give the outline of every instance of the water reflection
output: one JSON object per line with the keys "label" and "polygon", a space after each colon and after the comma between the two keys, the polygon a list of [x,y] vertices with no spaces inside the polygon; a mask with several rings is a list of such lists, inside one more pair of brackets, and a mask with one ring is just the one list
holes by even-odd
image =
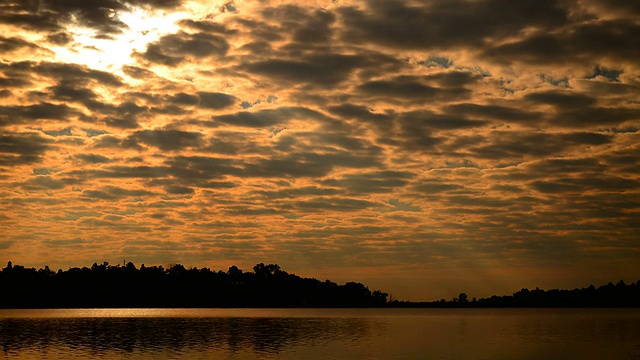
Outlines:
{"label": "water reflection", "polygon": [[356,318],[233,318],[37,318],[7,319],[0,322],[0,337],[5,354],[17,354],[44,349],[58,349],[81,350],[93,356],[102,356],[110,352],[123,353],[165,351],[179,354],[210,349],[219,349],[231,354],[249,350],[256,354],[277,354],[285,348],[301,344],[325,343],[338,339],[342,341],[356,341],[366,335],[372,323]]}
{"label": "water reflection", "polygon": [[231,358],[236,359],[301,359],[351,358],[458,359],[478,358],[493,359],[588,359],[619,358],[640,359],[640,309],[337,309],[209,309],[187,310],[166,309],[144,310],[0,310],[0,343],[6,359],[84,359],[88,358],[119,359],[125,358],[146,359],[180,358],[193,359]]}

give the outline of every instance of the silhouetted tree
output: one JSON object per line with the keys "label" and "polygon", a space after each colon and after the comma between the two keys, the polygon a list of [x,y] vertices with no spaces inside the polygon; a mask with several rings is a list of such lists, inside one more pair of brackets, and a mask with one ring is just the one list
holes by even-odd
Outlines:
{"label": "silhouetted tree", "polygon": [[114,266],[104,261],[101,265],[95,262],[91,267],[75,268],[53,272],[47,267],[37,270],[10,264],[0,273],[0,287],[7,296],[0,297],[0,307],[203,307],[250,306],[254,307],[347,306],[383,306],[386,302],[387,294],[377,290],[372,292],[363,284],[352,282],[340,286],[328,280],[323,282],[312,278],[302,278],[284,271],[276,264],[259,263],[253,268],[254,272],[245,273],[236,266],[231,266],[227,272],[194,267],[189,269],[180,264],[174,264],[165,269],[161,266],[141,266],[139,270],[132,262]]}

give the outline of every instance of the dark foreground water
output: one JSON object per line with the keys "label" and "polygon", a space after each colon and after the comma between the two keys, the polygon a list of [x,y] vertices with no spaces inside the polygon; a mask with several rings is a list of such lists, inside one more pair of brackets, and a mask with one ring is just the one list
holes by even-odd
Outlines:
{"label": "dark foreground water", "polygon": [[640,309],[341,309],[97,309],[65,310],[0,310],[0,343],[3,357],[9,359],[171,359],[175,358],[198,359],[429,359],[622,359],[640,360]]}

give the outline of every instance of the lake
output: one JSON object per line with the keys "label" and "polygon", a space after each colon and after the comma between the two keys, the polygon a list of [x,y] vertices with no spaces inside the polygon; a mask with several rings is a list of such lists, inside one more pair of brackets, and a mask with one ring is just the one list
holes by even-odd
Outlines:
{"label": "lake", "polygon": [[0,310],[0,342],[4,359],[175,359],[433,359],[623,359],[640,360],[640,309],[57,309],[53,310]]}

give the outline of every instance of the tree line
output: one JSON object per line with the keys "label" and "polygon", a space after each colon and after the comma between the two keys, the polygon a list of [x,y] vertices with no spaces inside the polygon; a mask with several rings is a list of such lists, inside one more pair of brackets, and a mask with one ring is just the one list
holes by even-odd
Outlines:
{"label": "tree line", "polygon": [[0,308],[112,308],[135,307],[302,307],[368,307],[381,306],[387,303],[388,294],[378,290],[373,291],[359,282],[350,282],[340,285],[329,280],[321,281],[314,278],[303,278],[285,271],[276,264],[257,263],[252,272],[246,272],[233,265],[226,271],[214,271],[208,268],[186,268],[180,264],[171,265],[167,268],[160,266],[147,266],[143,264],[138,268],[131,261],[125,265],[111,265],[107,262],[86,267],[54,271],[47,266],[38,270],[9,263],[0,273]]}
{"label": "tree line", "polygon": [[470,299],[466,293],[462,293],[456,298],[449,300],[443,299],[431,302],[393,302],[396,306],[405,307],[452,307],[517,308],[549,308],[554,307],[559,308],[582,307],[640,307],[640,281],[626,285],[621,279],[617,284],[610,283],[597,287],[590,285],[589,287],[570,290],[557,289],[543,290],[538,288],[531,290],[524,288],[510,295],[494,295],[488,298]]}
{"label": "tree line", "polygon": [[377,290],[372,291],[362,283],[350,282],[340,285],[329,280],[321,281],[314,278],[303,278],[285,271],[276,264],[259,263],[253,267],[252,271],[246,272],[233,265],[226,271],[193,267],[188,269],[179,263],[167,267],[142,265],[138,268],[131,261],[125,265],[111,265],[107,262],[86,267],[53,271],[48,266],[38,269],[9,264],[0,272],[0,308],[94,308],[155,307],[378,307],[617,307],[640,307],[640,281],[626,285],[622,280],[617,283],[570,290],[553,289],[549,290],[523,288],[514,294],[475,299],[464,293],[450,300],[443,299],[431,302],[416,302],[392,300],[388,293]]}

